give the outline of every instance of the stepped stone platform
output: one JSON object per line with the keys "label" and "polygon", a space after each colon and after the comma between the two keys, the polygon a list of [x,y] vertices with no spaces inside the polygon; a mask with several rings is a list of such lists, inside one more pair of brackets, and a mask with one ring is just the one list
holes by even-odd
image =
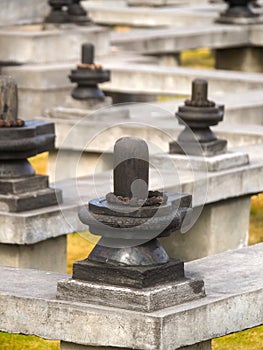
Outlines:
{"label": "stepped stone platform", "polygon": [[[233,72],[234,71],[200,69],[177,67],[163,67],[153,63],[152,59],[135,56],[128,61],[127,56],[115,54],[109,60],[105,57],[98,60],[103,64],[105,69],[111,70],[111,82],[103,84],[103,90],[110,92],[118,92],[132,94],[163,95],[188,95],[191,81],[197,77],[207,80],[211,90],[216,95],[221,95],[235,92],[239,93],[251,90],[263,90],[263,75],[259,73]],[[63,105],[65,98],[71,91],[72,87],[67,77],[69,71],[74,68],[74,63],[62,63],[60,64],[54,64],[28,65],[13,67],[2,67],[1,73],[7,75],[11,75],[16,79],[19,89],[19,114],[24,116],[25,119],[35,118],[37,115],[41,115],[47,107]]]}
{"label": "stepped stone platform", "polygon": [[31,63],[36,64],[49,63],[54,62],[59,63],[71,61],[75,63],[79,61],[80,49],[81,44],[88,42],[96,44],[96,51],[98,55],[106,55],[109,51],[109,33],[108,29],[93,25],[85,26],[80,26],[72,24],[63,24],[58,27],[42,24],[33,24],[35,25],[13,26],[0,28],[0,46],[6,48],[0,52],[0,62],[4,65],[10,65],[10,63],[18,65]]}
{"label": "stepped stone platform", "polygon": [[0,279],[5,282],[0,285],[0,304],[2,312],[0,319],[0,330],[4,332],[35,335],[48,339],[61,340],[61,349],[98,349],[105,347],[150,350],[169,350],[180,349],[190,345],[189,350],[198,349],[209,349],[211,339],[263,324],[263,268],[263,243],[246,248],[227,252],[185,264],[186,277],[200,277],[204,279],[207,296],[201,299],[153,312],[147,313],[110,307],[98,306],[94,303],[86,304],[79,302],[56,300],[56,293],[57,283],[62,279],[68,278],[68,275],[34,270],[28,270],[0,267]]}
{"label": "stepped stone platform", "polygon": [[159,7],[155,8],[143,7],[117,6],[102,5],[98,6],[92,2],[89,6],[88,2],[86,7],[92,20],[97,24],[114,25],[125,25],[141,27],[146,27],[167,26],[172,25],[176,26],[199,25],[207,25],[213,23],[219,12],[223,8],[221,5],[209,6],[205,4],[179,7],[175,6]]}
{"label": "stepped stone platform", "polygon": [[42,22],[44,18],[48,13],[50,9],[48,5],[48,1],[38,0],[25,0],[21,1],[13,0],[2,0],[1,5],[4,10],[5,11],[1,11],[0,18],[0,25],[3,26],[15,24],[23,24],[38,23]]}
{"label": "stepped stone platform", "polygon": [[111,44],[146,54],[162,54],[169,53],[169,54],[187,50],[195,49],[204,47],[214,49],[243,46],[255,46],[259,47],[263,45],[263,25],[240,26],[216,24],[211,24],[209,25],[195,26],[179,28],[172,26],[167,28],[155,29],[132,29],[126,32],[111,32]]}

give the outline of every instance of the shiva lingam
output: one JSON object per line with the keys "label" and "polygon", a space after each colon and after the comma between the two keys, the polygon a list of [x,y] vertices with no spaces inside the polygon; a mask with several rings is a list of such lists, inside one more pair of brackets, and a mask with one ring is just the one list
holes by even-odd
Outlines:
{"label": "shiva lingam", "polygon": [[179,123],[186,125],[184,129],[180,134],[177,141],[170,142],[170,153],[173,154],[177,153],[179,154],[212,156],[226,152],[227,142],[226,140],[218,139],[214,132],[209,128],[216,125],[223,120],[224,112],[224,105],[217,105],[215,102],[208,100],[208,84],[206,80],[200,79],[195,79],[192,83],[192,95],[190,100],[186,100],[184,106],[180,106],[176,116],[179,117]]}
{"label": "shiva lingam", "polygon": [[[94,301],[100,304],[149,311],[162,308],[164,303],[169,306],[204,296],[203,280],[186,280],[184,273],[184,264],[181,260],[169,258],[166,252],[159,242],[158,238],[169,235],[182,227],[184,221],[191,210],[191,195],[177,193],[169,194],[159,191],[148,191],[149,167],[149,157],[148,146],[144,140],[133,137],[124,137],[117,141],[114,148],[114,191],[101,198],[92,199],[88,205],[82,208],[79,213],[80,220],[85,224],[89,225],[90,232],[101,237],[99,242],[87,259],[73,263],[73,275],[71,280],[58,282],[57,298],[62,299],[90,302]],[[186,292],[182,293],[181,287]]]}
{"label": "shiva lingam", "polygon": [[38,121],[24,121],[17,118],[18,110],[18,96],[16,83],[11,77],[3,76],[0,79],[0,183],[0,211],[17,212],[40,208],[57,204],[62,201],[62,195],[60,190],[52,189],[48,187],[48,176],[36,175],[34,169],[27,159],[40,153],[53,150],[55,137],[54,130],[54,124]]}
{"label": "shiva lingam", "polygon": [[79,100],[105,101],[105,96],[101,89],[97,86],[100,83],[106,82],[110,80],[110,71],[104,70],[102,66],[94,63],[94,44],[82,44],[82,59],[80,64],[78,64],[76,69],[72,70],[69,76],[70,81],[77,84],[77,85],[72,91],[71,95],[74,99]]}

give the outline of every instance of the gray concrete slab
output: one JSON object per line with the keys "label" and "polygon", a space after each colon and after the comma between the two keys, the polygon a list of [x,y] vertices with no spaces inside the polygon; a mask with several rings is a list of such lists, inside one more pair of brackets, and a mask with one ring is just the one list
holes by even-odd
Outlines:
{"label": "gray concrete slab", "polygon": [[[111,82],[103,84],[104,91],[111,91],[133,93],[142,93],[162,95],[189,94],[192,80],[197,77],[207,79],[209,84],[209,89],[213,94],[236,93],[243,92],[254,89],[263,89],[263,75],[259,73],[250,73],[219,70],[200,69],[177,67],[165,67],[151,64],[136,64],[123,61],[116,62],[119,56],[115,56],[115,63],[111,61],[107,63],[106,60],[100,60],[105,69],[110,69],[112,73]],[[39,90],[45,91],[65,88],[73,86],[69,82],[67,77],[68,73],[75,65],[71,63],[59,64],[28,65],[17,67],[6,67],[1,70],[3,74],[11,74],[17,81],[20,90],[27,90],[35,87],[34,91]]]}
{"label": "gray concrete slab", "polygon": [[50,8],[47,1],[39,0],[25,0],[21,1],[13,0],[1,0],[1,6],[3,10],[0,15],[0,25],[3,26],[15,24],[24,24],[37,23],[41,23],[50,10]]}
{"label": "gray concrete slab", "polygon": [[259,325],[263,323],[263,244],[254,246],[186,263],[186,274],[190,277],[201,276],[205,282],[207,297],[202,299],[148,314],[116,308],[56,300],[56,285],[59,280],[67,278],[67,275],[31,270],[14,269],[5,267],[0,267],[0,278],[2,282],[0,286],[0,304],[1,308],[0,325],[1,331],[13,333],[33,334],[48,339],[58,339],[70,343],[94,346],[106,346],[153,350],[172,350],[209,340],[213,338]]}
{"label": "gray concrete slab", "polygon": [[109,51],[109,33],[108,29],[96,26],[79,26],[72,24],[60,26],[62,27],[46,28],[41,23],[36,25],[14,26],[0,28],[0,46],[6,48],[0,52],[0,61],[7,63],[12,62],[18,64],[32,63],[37,64],[55,62],[60,62],[71,61],[75,63],[80,61],[80,47],[82,43],[90,42],[96,45],[96,51],[97,55],[106,55]]}
{"label": "gray concrete slab", "polygon": [[132,29],[131,31],[123,32],[111,32],[111,43],[126,49],[133,50],[146,54],[157,54],[174,53],[186,50],[201,48],[222,48],[244,46],[249,45],[252,41],[251,36],[254,35],[253,43],[260,41],[255,39],[262,37],[263,26],[257,26],[254,33],[254,26],[244,28],[241,26],[222,25],[210,24],[212,25],[193,26],[180,28],[176,27],[171,27],[160,29]]}
{"label": "gray concrete slab", "polygon": [[212,23],[218,15],[217,9],[205,11],[203,7],[197,7],[193,9],[186,8],[166,7],[157,8],[137,7],[97,6],[87,6],[90,16],[95,23],[110,25],[125,25],[143,27],[170,26],[169,25],[183,26],[190,25],[207,25]]}
{"label": "gray concrete slab", "polygon": [[214,93],[228,93],[246,91],[252,89],[262,89],[263,83],[263,75],[259,73],[251,73],[217,70],[200,69],[177,67],[165,67],[150,65],[139,65],[133,64],[127,65],[115,64],[111,63],[104,66],[112,71],[112,77],[111,82],[105,83],[104,90],[109,91],[119,91],[130,93],[164,94],[162,95],[177,94],[189,94],[189,88],[193,79],[197,77],[208,80],[209,88]]}

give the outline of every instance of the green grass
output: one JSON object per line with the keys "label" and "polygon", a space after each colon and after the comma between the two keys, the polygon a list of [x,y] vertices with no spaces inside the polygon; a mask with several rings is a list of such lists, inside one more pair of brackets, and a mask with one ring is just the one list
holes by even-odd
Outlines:
{"label": "green grass", "polygon": [[3,350],[59,350],[59,341],[49,341],[33,336],[28,336],[15,334],[1,333],[0,334],[0,349]]}

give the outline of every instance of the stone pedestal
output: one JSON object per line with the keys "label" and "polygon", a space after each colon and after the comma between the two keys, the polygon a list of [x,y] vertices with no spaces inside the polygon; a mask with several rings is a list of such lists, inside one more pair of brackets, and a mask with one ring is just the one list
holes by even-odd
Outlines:
{"label": "stone pedestal", "polygon": [[174,256],[187,261],[193,260],[216,254],[227,250],[239,248],[247,246],[248,242],[249,219],[250,207],[250,197],[238,197],[240,198],[230,199],[210,204],[205,205],[201,214],[197,221],[191,229],[184,234],[178,232],[170,237],[161,239],[161,242],[170,257]]}
{"label": "stone pedestal", "polygon": [[46,26],[42,24],[35,24],[37,25],[15,26],[0,29],[0,45],[6,49],[0,52],[0,61],[7,65],[11,63],[20,64],[25,64],[30,63],[39,64],[61,62],[74,62],[78,61],[80,52],[80,44],[88,42],[96,44],[96,51],[98,55],[106,55],[109,51],[109,30],[96,26],[79,26],[72,24],[57,26]]}
{"label": "stone pedestal", "polygon": [[4,11],[1,11],[0,18],[1,26],[15,24],[33,23],[42,22],[49,10],[48,1],[38,0],[25,0],[21,1],[13,0],[1,0],[1,6]]}
{"label": "stone pedestal", "polygon": [[210,339],[257,326],[263,323],[262,305],[263,287],[263,270],[259,268],[263,262],[263,243],[235,251],[230,251],[185,264],[187,276],[202,276],[206,284],[207,297],[177,306],[166,308],[161,311],[146,313],[116,308],[99,306],[95,304],[85,304],[78,302],[56,300],[56,290],[57,282],[70,276],[66,275],[35,270],[29,270],[0,267],[0,273],[1,281],[6,281],[0,285],[0,301],[1,313],[0,330],[5,332],[14,333],[32,334],[49,339],[61,340],[61,350],[113,350],[136,349],[147,350],[151,349],[160,350],[210,350]]}
{"label": "stone pedestal", "polygon": [[240,47],[238,48],[231,48],[221,49],[215,50],[216,64],[216,69],[231,70],[247,72],[256,72],[263,73],[263,47]]}
{"label": "stone pedestal", "polygon": [[[128,348],[106,347],[99,347],[85,346],[71,343],[65,342],[62,341],[60,345],[60,350],[108,350],[106,349],[113,350],[128,350]],[[212,349],[211,345],[211,341],[208,341],[200,343],[194,345],[185,347],[178,349],[179,350],[210,350]]]}
{"label": "stone pedestal", "polygon": [[31,268],[64,273],[66,270],[66,265],[67,255],[66,251],[67,245],[67,239],[66,235],[54,238],[51,238],[35,244],[26,245],[8,244],[0,244],[0,265],[23,268]]}
{"label": "stone pedestal", "polygon": [[249,164],[249,158],[247,154],[240,152],[227,152],[225,153],[208,157],[203,156],[199,156],[176,154],[163,154],[157,155],[153,157],[153,161],[159,168],[163,168],[168,167],[172,164],[174,165],[174,168],[182,168],[180,169],[214,172],[216,172],[233,168]]}

